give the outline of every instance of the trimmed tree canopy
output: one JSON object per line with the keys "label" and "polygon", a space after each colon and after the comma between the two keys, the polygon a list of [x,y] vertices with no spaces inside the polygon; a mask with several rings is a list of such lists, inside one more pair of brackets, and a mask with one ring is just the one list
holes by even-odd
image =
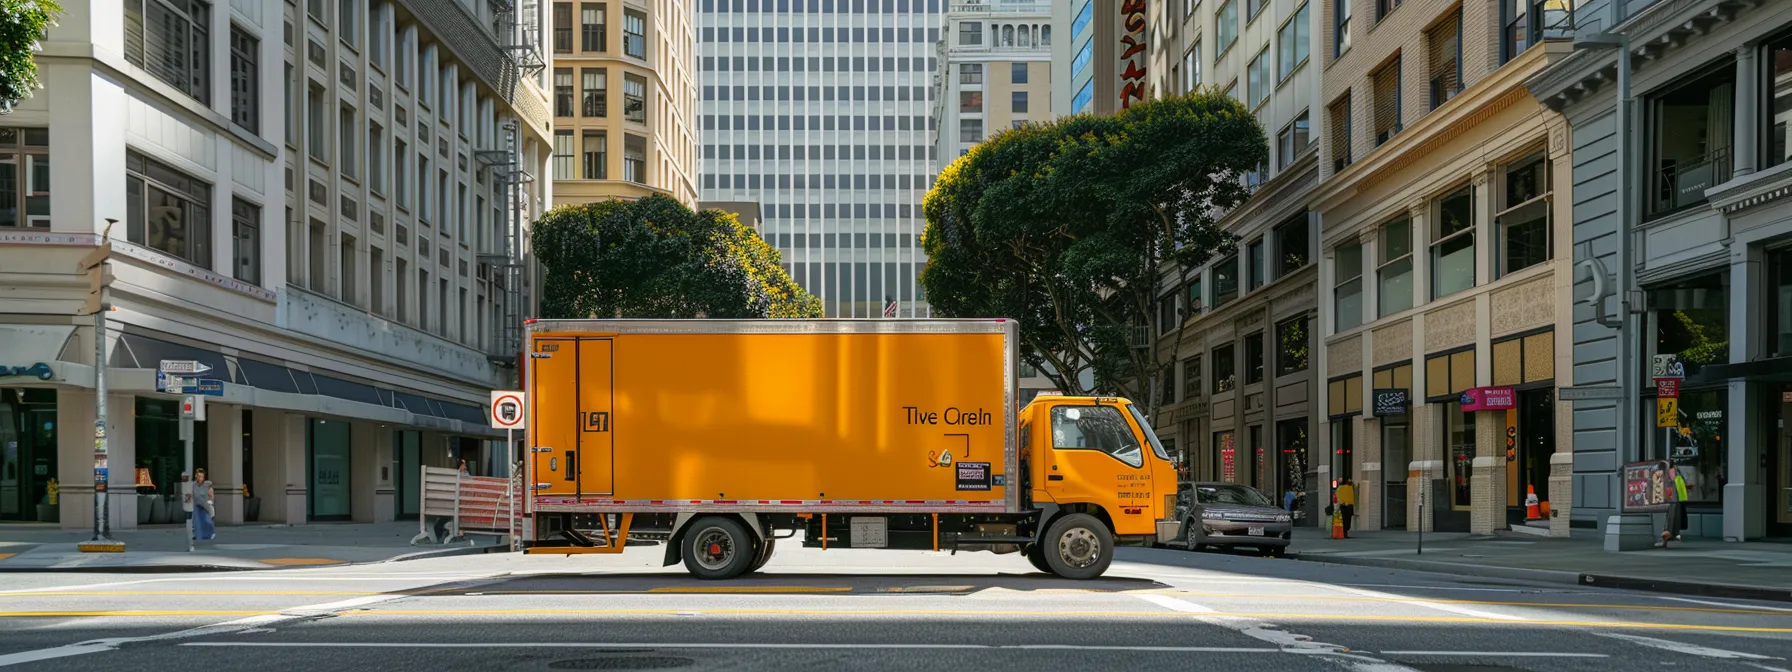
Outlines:
{"label": "trimmed tree canopy", "polygon": [[801,318],[822,316],[821,301],[800,288],[780,266],[780,254],[732,214],[716,210],[692,211],[670,197],[657,195],[632,202],[617,200],[556,208],[545,214],[532,230],[531,250],[545,272],[541,311],[544,318]]}
{"label": "trimmed tree canopy", "polygon": [[[1156,300],[1164,271],[1187,274],[1216,254],[1233,250],[1234,240],[1216,225],[1217,217],[1250,196],[1240,177],[1267,160],[1264,132],[1253,115],[1235,100],[1212,91],[1145,102],[1113,116],[1079,115],[999,133],[947,167],[923,202],[927,223],[922,243],[930,259],[920,278],[935,312],[952,317],[1010,317],[1021,321],[1022,356],[1071,394],[1117,391],[1150,409],[1154,407],[1149,382],[1164,369],[1152,336],[1163,332]],[[1093,371],[1094,389],[1079,385],[1077,371]]]}

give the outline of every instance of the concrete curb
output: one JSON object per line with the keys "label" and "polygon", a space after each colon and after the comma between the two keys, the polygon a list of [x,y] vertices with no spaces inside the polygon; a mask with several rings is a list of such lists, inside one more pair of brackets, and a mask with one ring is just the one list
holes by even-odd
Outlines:
{"label": "concrete curb", "polygon": [[354,564],[380,564],[443,557],[450,557],[468,555],[480,555],[497,552],[510,552],[508,545],[484,545],[482,546],[451,546],[440,549],[422,551],[404,554],[380,560],[363,563],[351,563]]}
{"label": "concrete curb", "polygon": [[[8,567],[0,563],[0,574],[15,573],[107,573],[130,574],[167,574],[209,572],[242,572],[381,564],[405,561],[509,551],[508,546],[496,545],[457,546],[413,552],[380,559],[342,562],[328,565],[267,565],[258,567],[200,562],[194,563],[157,563],[130,565],[85,565],[69,567],[51,567],[29,566]],[[260,562],[254,559],[241,559],[247,562]]]}
{"label": "concrete curb", "polygon": [[1375,557],[1337,556],[1330,554],[1303,554],[1297,551],[1290,551],[1286,557],[1304,561],[1447,574],[1509,579],[1547,583],[1577,585],[1581,583],[1581,574],[1569,571],[1543,570],[1477,565],[1462,563]]}
{"label": "concrete curb", "polygon": [[1581,585],[1698,596],[1788,602],[1792,602],[1792,590],[1730,584],[1677,581],[1636,577],[1627,577],[1598,574],[1581,574]]}

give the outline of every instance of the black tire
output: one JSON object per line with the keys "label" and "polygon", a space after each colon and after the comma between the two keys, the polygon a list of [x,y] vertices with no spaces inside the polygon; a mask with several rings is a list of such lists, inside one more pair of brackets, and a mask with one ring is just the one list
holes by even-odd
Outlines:
{"label": "black tire", "polygon": [[707,516],[693,521],[684,532],[681,543],[684,564],[690,573],[703,580],[718,580],[734,578],[749,571],[758,556],[753,537],[737,519],[721,516]]}
{"label": "black tire", "polygon": [[1059,518],[1050,525],[1044,538],[1043,558],[1054,574],[1069,579],[1086,580],[1100,577],[1112,562],[1114,551],[1114,536],[1100,520],[1088,514],[1076,513]]}
{"label": "black tire", "polygon": [[1044,554],[1044,546],[1040,544],[1036,543],[1029,546],[1024,554],[1031,565],[1041,572],[1048,574],[1056,574],[1046,561]]}
{"label": "black tire", "polygon": [[761,546],[758,554],[748,572],[758,572],[770,561],[775,549],[775,539],[768,537]]}
{"label": "black tire", "polygon": [[1264,549],[1264,555],[1274,558],[1281,558],[1285,556],[1286,548],[1281,546],[1273,546]]}
{"label": "black tire", "polygon": [[1201,541],[1202,531],[1197,525],[1197,521],[1191,519],[1183,523],[1185,547],[1190,551],[1201,551],[1204,545]]}

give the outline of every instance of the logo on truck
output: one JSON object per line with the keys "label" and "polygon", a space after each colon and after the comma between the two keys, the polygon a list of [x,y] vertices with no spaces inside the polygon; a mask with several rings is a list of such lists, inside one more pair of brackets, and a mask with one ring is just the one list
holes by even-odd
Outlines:
{"label": "logo on truck", "polygon": [[610,414],[607,412],[591,412],[589,413],[583,413],[585,420],[583,429],[587,432],[606,432],[610,431]]}

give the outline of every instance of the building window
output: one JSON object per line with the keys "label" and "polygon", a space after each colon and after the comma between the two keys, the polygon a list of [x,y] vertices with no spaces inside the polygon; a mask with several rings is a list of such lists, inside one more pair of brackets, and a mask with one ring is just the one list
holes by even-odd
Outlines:
{"label": "building window", "polygon": [[1269,75],[1269,50],[1266,46],[1248,65],[1247,72],[1247,92],[1250,97],[1250,107],[1255,108],[1266,102],[1269,97],[1273,83]]}
{"label": "building window", "polygon": [[983,138],[983,121],[980,119],[960,119],[960,141],[967,143],[975,143],[980,142]]}
{"label": "building window", "polygon": [[1475,283],[1475,244],[1473,220],[1472,186],[1464,186],[1439,201],[1437,223],[1433,230],[1431,252],[1433,299],[1438,298],[1473,287]]}
{"label": "building window", "polygon": [[1176,386],[1175,369],[1172,365],[1161,368],[1158,376],[1160,404],[1167,406],[1175,403]]}
{"label": "building window", "polygon": [[0,227],[17,227],[50,228],[51,189],[50,158],[48,154],[49,133],[47,128],[18,128],[0,127]]}
{"label": "building window", "polygon": [[1187,317],[1191,318],[1204,312],[1203,282],[1198,274],[1189,282],[1186,292],[1188,311]]}
{"label": "building window", "polygon": [[1025,91],[1016,91],[1011,93],[1011,112],[1014,114],[1025,114],[1029,112],[1029,93]]}
{"label": "building window", "polygon": [[981,91],[960,91],[960,113],[983,113],[983,100]]}
{"label": "building window", "polygon": [[378,124],[370,124],[368,135],[368,182],[370,190],[376,193],[383,193],[385,189],[385,158],[383,129]]}
{"label": "building window", "polygon": [[1274,230],[1276,250],[1276,277],[1280,278],[1307,266],[1309,262],[1309,243],[1310,229],[1307,213],[1301,212]]}
{"label": "building window", "polygon": [[1401,65],[1400,58],[1397,54],[1392,62],[1371,74],[1372,86],[1374,98],[1374,129],[1376,146],[1380,146],[1402,130],[1401,117]]}
{"label": "building window", "polygon": [[1353,242],[1335,248],[1334,297],[1335,330],[1340,332],[1361,325],[1363,316],[1362,303],[1363,279],[1362,244]]}
{"label": "building window", "polygon": [[1384,316],[1410,309],[1414,304],[1413,274],[1414,268],[1411,221],[1404,217],[1383,226],[1379,237],[1381,263],[1377,270],[1379,307],[1377,316]]}
{"label": "building window", "polygon": [[259,107],[258,40],[233,24],[230,31],[231,103],[231,122],[251,132],[259,131]]}
{"label": "building window", "polygon": [[[1689,378],[1696,378],[1707,365],[1729,363],[1728,344],[1728,273],[1715,273],[1695,277],[1670,284],[1646,287],[1647,324],[1645,342],[1649,356],[1632,365],[1639,369],[1649,366],[1655,355],[1675,355]],[[1646,387],[1650,384],[1651,371],[1639,371]]]}
{"label": "building window", "polygon": [[1156,302],[1158,310],[1158,333],[1162,334],[1170,332],[1177,327],[1180,321],[1178,318],[1179,292],[1171,292],[1171,293],[1160,296]]}
{"label": "building window", "polygon": [[556,117],[572,117],[574,113],[574,103],[573,72],[571,68],[554,68],[554,104]]}
{"label": "building window", "polygon": [[1768,101],[1766,109],[1775,113],[1761,115],[1764,128],[1762,134],[1766,139],[1765,155],[1760,162],[1763,168],[1779,165],[1792,158],[1792,144],[1789,140],[1788,122],[1792,119],[1792,32],[1766,45],[1764,55],[1759,62],[1767,65],[1767,77],[1762,99]]}
{"label": "building window", "polygon": [[1332,157],[1333,163],[1332,169],[1334,173],[1341,171],[1353,162],[1352,149],[1352,125],[1350,93],[1346,92],[1342,99],[1332,104],[1328,109],[1330,128]]}
{"label": "building window", "polygon": [[646,79],[633,75],[625,75],[624,80],[625,117],[628,121],[646,123],[648,119],[645,102],[646,94]]}
{"label": "building window", "polygon": [[959,65],[959,80],[960,84],[981,85],[983,82],[984,66],[981,64],[967,63]]}
{"label": "building window", "polygon": [[1392,11],[1400,6],[1404,0],[1376,0],[1376,6],[1377,10],[1376,21],[1378,22],[1382,20]]}
{"label": "building window", "polygon": [[581,8],[581,47],[583,51],[592,52],[601,52],[607,50],[607,35],[606,26],[607,4],[583,4]]}
{"label": "building window", "polygon": [[1267,0],[1246,0],[1246,23],[1254,21],[1255,19],[1268,4]]}
{"label": "building window", "polygon": [[358,49],[359,27],[358,20],[358,4],[365,4],[366,0],[340,0],[338,7],[338,26],[337,33],[340,40],[351,49]]}
{"label": "building window", "polygon": [[328,123],[327,106],[330,101],[324,89],[320,86],[312,85],[309,90],[308,99],[308,141],[309,155],[318,160],[328,162]]}
{"label": "building window", "polygon": [[1461,92],[1463,88],[1461,51],[1462,35],[1461,10],[1460,5],[1452,15],[1427,32],[1429,63],[1429,93],[1430,109],[1434,110]]}
{"label": "building window", "polygon": [[1084,83],[1083,87],[1073,96],[1071,107],[1072,113],[1081,113],[1089,111],[1093,98],[1093,80]]}
{"label": "building window", "polygon": [[594,69],[588,68],[581,70],[582,84],[582,116],[589,118],[599,118],[607,116],[607,70],[600,68]]}
{"label": "building window", "polygon": [[1213,392],[1217,394],[1233,390],[1236,386],[1235,352],[1233,344],[1225,344],[1214,349],[1211,354],[1213,365],[1214,379]]}
{"label": "building window", "polygon": [[1211,268],[1215,282],[1215,289],[1214,304],[1216,308],[1238,297],[1239,288],[1237,275],[1238,267],[1238,256],[1234,254],[1223,258]]}
{"label": "building window", "polygon": [[1236,40],[1239,28],[1236,0],[1224,0],[1216,14],[1216,20],[1215,32],[1218,42],[1216,49],[1216,55],[1225,53]]}
{"label": "building window", "polygon": [[172,168],[132,151],[127,151],[127,239],[131,242],[149,247],[207,269],[211,269],[211,186]]}
{"label": "building window", "polygon": [[601,132],[585,131],[582,138],[584,179],[607,179],[607,135]]}
{"label": "building window", "polygon": [[1536,40],[1533,34],[1530,18],[1530,4],[1537,0],[1500,0],[1502,27],[1501,64],[1509,61],[1529,48]]}
{"label": "building window", "polygon": [[624,50],[626,55],[638,59],[647,60],[647,49],[645,27],[645,15],[638,12],[625,11],[624,18]]}
{"label": "building window", "polygon": [[261,284],[260,213],[258,206],[238,198],[233,198],[232,209],[233,243],[233,277],[238,280],[257,285]]}
{"label": "building window", "polygon": [[1029,83],[1029,69],[1030,63],[1026,62],[1016,62],[1011,64],[1011,83],[1016,84],[1024,84]]}
{"label": "building window", "polygon": [[1192,92],[1203,83],[1200,54],[1201,54],[1200,43],[1196,42],[1183,56],[1184,92]]}
{"label": "building window", "polygon": [[1278,82],[1285,80],[1301,65],[1305,63],[1310,53],[1309,3],[1303,3],[1295,11],[1289,20],[1278,29]]}
{"label": "building window", "polygon": [[1279,170],[1284,170],[1293,164],[1296,158],[1307,149],[1310,143],[1310,126],[1309,115],[1307,111],[1303,111],[1287,126],[1278,133],[1277,142],[1278,155],[1277,160]]}
{"label": "building window", "polygon": [[646,139],[633,135],[626,135],[624,151],[624,179],[628,181],[645,184],[648,180],[646,158]]}
{"label": "building window", "polygon": [[127,62],[144,69],[154,76],[203,104],[210,103],[210,4],[197,0],[124,0],[125,16],[125,53]]}
{"label": "building window", "polygon": [[1309,364],[1310,352],[1310,342],[1309,338],[1310,316],[1302,315],[1277,324],[1275,330],[1278,349],[1276,376],[1284,376],[1306,370]]}
{"label": "building window", "polygon": [[569,53],[573,52],[572,45],[573,27],[571,2],[555,2],[553,6],[552,24],[553,49],[555,53]]}
{"label": "building window", "polygon": [[1726,58],[1700,75],[1649,97],[1647,104],[1650,120],[1646,151],[1649,157],[1646,206],[1648,215],[1657,215],[1704,203],[1706,190],[1730,180],[1732,169],[1732,152],[1735,97],[1735,68],[1733,59]]}
{"label": "building window", "polygon": [[1351,47],[1351,34],[1350,30],[1351,18],[1351,6],[1354,0],[1333,0],[1334,34],[1333,57],[1337,58]]}
{"label": "building window", "polygon": [[1766,341],[1765,349],[1770,357],[1781,357],[1792,356],[1792,248],[1769,254],[1768,262],[1769,284],[1764,293],[1768,316],[1764,323],[1771,335]]}
{"label": "building window", "polygon": [[1244,340],[1246,384],[1262,383],[1264,375],[1264,333],[1260,331],[1247,335]]}
{"label": "building window", "polygon": [[1265,281],[1265,241],[1260,238],[1249,244],[1247,250],[1248,270],[1247,283],[1248,291],[1260,287]]}
{"label": "building window", "polygon": [[1183,389],[1183,396],[1185,400],[1202,397],[1204,390],[1202,384],[1202,373],[1201,369],[1202,355],[1195,355],[1182,363]]}
{"label": "building window", "polygon": [[554,135],[552,165],[553,179],[568,179],[575,174],[573,170],[574,162],[574,139],[572,130],[555,130]]}
{"label": "building window", "polygon": [[1545,262],[1552,257],[1550,228],[1551,189],[1549,163],[1542,153],[1527,157],[1507,166],[1504,171],[1503,210],[1495,217],[1497,256],[1496,270],[1501,276]]}
{"label": "building window", "polygon": [[982,35],[982,22],[975,22],[968,21],[959,23],[958,46],[979,46],[983,44]]}

